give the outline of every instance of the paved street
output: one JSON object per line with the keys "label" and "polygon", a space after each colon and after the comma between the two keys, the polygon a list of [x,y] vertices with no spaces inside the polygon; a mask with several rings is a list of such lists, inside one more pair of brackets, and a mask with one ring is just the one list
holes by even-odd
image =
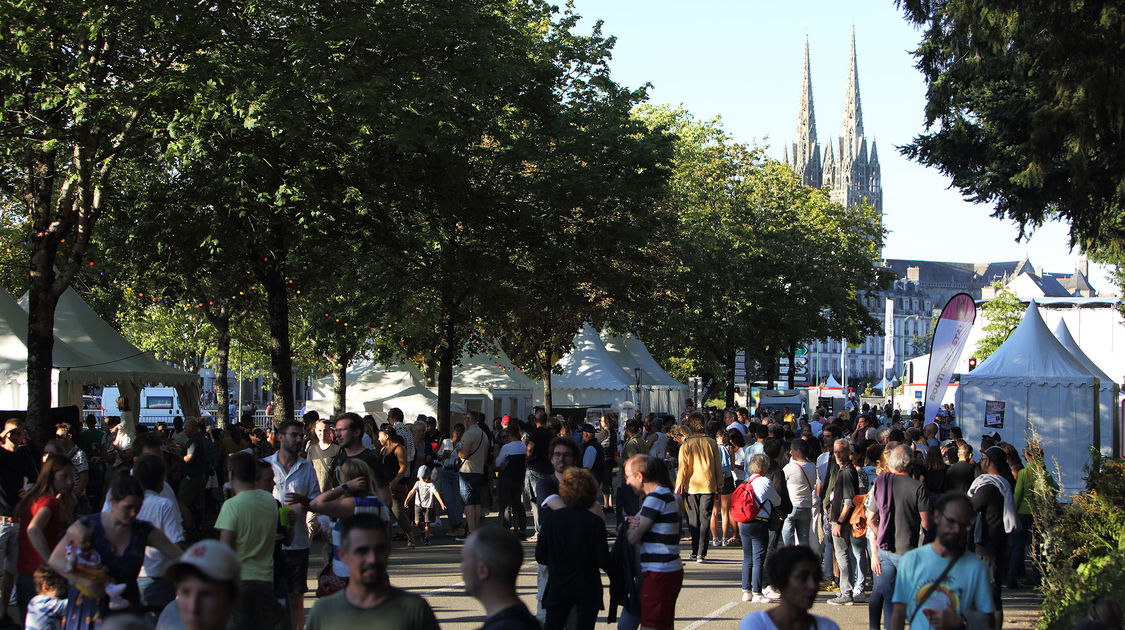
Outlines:
{"label": "paved street", "polygon": [[[478,628],[483,620],[483,610],[478,602],[465,594],[459,571],[460,544],[445,536],[435,536],[433,546],[407,550],[398,542],[391,556],[391,579],[393,584],[425,596],[435,611],[443,629],[466,630]],[[744,614],[767,606],[741,602],[740,577],[742,549],[736,547],[716,549],[709,553],[707,564],[686,563],[685,584],[677,605],[677,629],[705,628],[711,630],[735,628]],[[1014,629],[1032,628],[1039,604],[1033,591],[1023,590],[1005,594],[1005,604],[1009,611],[1004,627]],[[828,594],[821,594],[812,612],[834,619],[843,630],[867,628],[867,606],[839,607],[827,605]],[[533,560],[534,544],[525,543],[525,563],[517,585],[521,597],[534,613],[535,607],[535,566]],[[315,588],[315,576],[323,564],[315,549],[310,566],[309,586]],[[316,599],[311,592],[305,601],[310,608]],[[603,614],[598,628],[608,628]],[[608,604],[608,583],[603,603]]]}

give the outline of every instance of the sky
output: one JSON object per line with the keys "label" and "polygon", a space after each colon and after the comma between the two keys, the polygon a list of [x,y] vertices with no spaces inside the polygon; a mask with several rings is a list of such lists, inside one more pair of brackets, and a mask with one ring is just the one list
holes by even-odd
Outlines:
{"label": "sky", "polygon": [[[924,131],[925,84],[911,54],[922,34],[905,21],[892,0],[766,2],[757,0],[574,0],[582,32],[592,28],[596,20],[604,20],[603,33],[617,37],[611,68],[616,82],[633,88],[650,83],[650,103],[682,105],[698,119],[721,117],[724,127],[736,140],[766,146],[768,156],[781,160],[785,146],[795,141],[805,40],[808,36],[817,136],[823,150],[830,139],[839,138],[847,77],[852,27],[855,32],[863,123],[868,141],[877,141],[884,193],[885,257],[960,262],[994,262],[1027,259],[1050,272],[1073,272],[1081,252],[1068,248],[1068,226],[1054,221],[1039,228],[1030,239],[1017,243],[1018,229],[1010,220],[991,218],[991,206],[966,202],[941,172],[907,160],[896,149]],[[1091,264],[1090,281],[1101,292],[1116,292],[1102,267]]]}

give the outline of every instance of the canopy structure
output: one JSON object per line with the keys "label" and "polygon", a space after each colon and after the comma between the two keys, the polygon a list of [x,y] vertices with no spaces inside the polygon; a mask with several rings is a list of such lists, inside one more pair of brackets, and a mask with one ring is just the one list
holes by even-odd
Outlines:
{"label": "canopy structure", "polygon": [[829,374],[827,379],[826,379],[824,387],[829,388],[838,388],[836,389],[842,388],[841,384],[836,380],[832,374]]}
{"label": "canopy structure", "polygon": [[630,335],[619,336],[603,332],[600,338],[608,354],[621,369],[625,380],[632,383],[636,388],[637,369],[640,369],[640,408],[643,413],[655,412],[677,415],[684,409],[688,387],[674,379],[663,370],[651,355],[642,341]]}
{"label": "canopy structure", "polygon": [[[27,388],[27,345],[28,317],[15,300],[4,291],[0,291],[0,409],[26,409],[28,401]],[[74,374],[66,373],[60,384],[60,377],[64,375],[57,366],[51,370],[52,387],[52,404],[59,406],[74,404],[81,406],[80,381],[78,397],[74,399],[69,398],[69,380]],[[53,366],[64,365],[77,366],[91,361],[55,336],[52,361]]]}
{"label": "canopy structure", "polygon": [[[403,391],[417,386],[424,387],[424,378],[418,369],[408,361],[404,361],[388,365],[379,364],[371,361],[360,361],[349,366],[346,371],[345,405],[348,410],[358,409],[366,401],[384,400]],[[312,398],[307,401],[307,409],[316,411],[323,417],[331,415],[333,411],[333,375],[314,380]]]}
{"label": "canopy structure", "polygon": [[[415,385],[387,396],[363,401],[362,406],[365,412],[371,415],[379,422],[385,420],[389,411],[393,408],[398,408],[403,412],[405,421],[410,424],[419,414],[435,418],[438,414],[438,396],[422,385]],[[466,410],[464,406],[455,401],[451,401],[451,414],[464,414]]]}
{"label": "canopy structure", "polygon": [[1123,451],[1121,443],[1121,431],[1119,421],[1119,407],[1118,403],[1120,387],[1115,381],[1092,361],[1082,350],[1072,335],[1065,321],[1060,319],[1054,329],[1054,334],[1059,341],[1085,369],[1098,379],[1099,431],[1100,450],[1105,457],[1119,457]]}
{"label": "canopy structure", "polygon": [[[573,339],[573,350],[556,364],[556,370],[561,369],[561,374],[556,373],[551,375],[552,405],[561,408],[618,407],[619,403],[633,397],[634,383],[624,377],[621,366],[614,361],[599,338],[598,334],[589,323],[585,323]],[[536,388],[534,398],[537,405],[543,405],[543,394],[540,388]]]}
{"label": "canopy structure", "polygon": [[451,390],[451,399],[468,410],[480,411],[488,418],[504,415],[525,418],[531,411],[532,391],[537,388],[536,384],[518,369],[499,345],[494,344],[482,352],[473,352],[466,346],[462,351],[458,365],[454,369]]}
{"label": "canopy structure", "polygon": [[958,414],[966,440],[974,442],[985,432],[995,432],[1022,452],[1033,432],[1038,435],[1048,461],[1057,460],[1061,477],[1058,482],[1065,493],[1074,493],[1084,489],[1083,468],[1090,460],[1089,447],[1096,444],[1099,410],[1098,397],[1099,381],[1051,333],[1040,316],[1036,303],[1031,301],[1020,323],[1005,342],[973,371],[962,374],[958,394]]}
{"label": "canopy structure", "polygon": [[[56,345],[61,341],[66,349],[61,355],[57,349],[53,356],[53,370],[58,372],[58,405],[76,404],[81,406],[82,385],[117,385],[123,395],[129,402],[128,411],[122,411],[122,417],[127,431],[134,432],[140,401],[140,391],[146,384],[159,384],[175,387],[185,416],[199,416],[199,401],[200,379],[197,375],[168,365],[136,347],[97,315],[72,288],[68,288],[60,297],[56,306],[54,322]],[[22,312],[25,332],[29,298],[25,293],[18,305]]]}

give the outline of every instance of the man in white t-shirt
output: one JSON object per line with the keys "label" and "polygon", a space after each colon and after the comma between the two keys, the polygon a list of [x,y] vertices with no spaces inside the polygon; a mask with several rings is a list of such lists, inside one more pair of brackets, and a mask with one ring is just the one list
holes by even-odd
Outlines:
{"label": "man in white t-shirt", "polygon": [[782,544],[786,546],[797,544],[808,546],[810,538],[810,527],[812,520],[813,497],[815,493],[816,466],[812,461],[812,446],[805,439],[795,439],[791,445],[790,460],[783,468],[786,484],[793,507],[784,523],[782,531]]}
{"label": "man in white t-shirt", "polygon": [[[165,466],[162,458],[156,455],[142,453],[135,460],[133,474],[145,492],[142,505],[137,515],[137,519],[150,522],[173,543],[183,546],[184,534],[176,502],[159,494],[165,483]],[[142,605],[151,609],[161,609],[175,598],[174,584],[163,577],[169,561],[154,547],[145,547],[144,560],[137,581]]]}

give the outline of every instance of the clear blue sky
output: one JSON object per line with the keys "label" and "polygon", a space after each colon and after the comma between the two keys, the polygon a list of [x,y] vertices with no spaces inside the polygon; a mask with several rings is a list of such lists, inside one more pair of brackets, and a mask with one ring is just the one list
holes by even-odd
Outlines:
{"label": "clear blue sky", "polygon": [[[604,20],[603,33],[617,37],[612,67],[616,81],[633,88],[651,82],[651,103],[682,104],[700,120],[720,116],[727,131],[739,141],[766,145],[770,156],[781,160],[784,146],[794,141],[805,36],[809,39],[817,134],[823,150],[829,139],[839,137],[847,76],[851,29],[855,27],[863,121],[867,138],[877,140],[883,180],[885,224],[889,231],[884,252],[886,257],[971,262],[1017,260],[1026,257],[1048,271],[1066,272],[1075,269],[1079,253],[1067,248],[1067,226],[1057,223],[1042,226],[1029,241],[1015,243],[1018,230],[1010,221],[991,218],[991,207],[967,203],[940,172],[906,160],[896,149],[923,131],[924,83],[911,54],[921,34],[905,21],[891,0],[765,2],[760,0],[575,0],[576,11],[585,18],[579,28],[587,31],[597,19]],[[1114,290],[1102,273],[1091,268],[1091,282],[1101,291]]]}

